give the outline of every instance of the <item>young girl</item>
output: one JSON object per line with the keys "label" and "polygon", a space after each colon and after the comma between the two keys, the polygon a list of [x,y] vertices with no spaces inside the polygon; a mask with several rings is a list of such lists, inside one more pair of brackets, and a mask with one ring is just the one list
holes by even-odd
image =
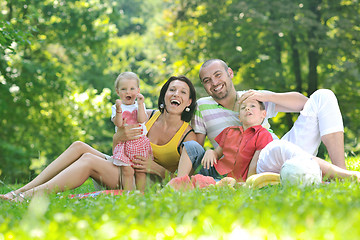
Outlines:
{"label": "young girl", "polygon": [[133,180],[135,174],[135,180],[136,188],[142,192],[145,190],[146,178],[146,173],[135,171],[132,166],[134,165],[132,161],[135,156],[140,156],[147,157],[152,154],[152,151],[149,139],[146,136],[147,131],[144,123],[148,119],[144,103],[144,98],[140,91],[139,84],[140,80],[136,74],[131,72],[124,72],[118,76],[115,82],[115,87],[117,94],[120,98],[116,100],[116,104],[112,106],[112,120],[115,125],[115,131],[117,131],[117,127],[120,127],[126,124],[134,124],[139,123],[142,130],[142,134],[140,138],[120,143],[113,147],[113,163],[118,166],[121,166],[122,170],[122,181],[124,190],[133,190],[134,187]]}

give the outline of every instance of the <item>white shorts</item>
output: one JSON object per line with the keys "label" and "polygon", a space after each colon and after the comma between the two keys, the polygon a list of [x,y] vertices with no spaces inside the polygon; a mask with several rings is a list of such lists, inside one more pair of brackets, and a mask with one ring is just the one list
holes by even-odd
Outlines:
{"label": "white shorts", "polygon": [[291,130],[282,137],[281,139],[295,144],[305,151],[315,156],[316,156],[321,140],[321,137],[328,134],[338,132],[343,132],[344,130],[342,117],[335,94],[331,90],[325,89],[320,89],[313,93],[308,100]]}
{"label": "white shorts", "polygon": [[257,164],[256,173],[271,172],[276,173],[280,173],[281,168],[284,163],[288,160],[296,156],[301,156],[305,158],[313,158],[313,156],[303,150],[298,146],[292,143],[288,142],[284,140],[274,140],[268,144],[265,148],[261,150]]}

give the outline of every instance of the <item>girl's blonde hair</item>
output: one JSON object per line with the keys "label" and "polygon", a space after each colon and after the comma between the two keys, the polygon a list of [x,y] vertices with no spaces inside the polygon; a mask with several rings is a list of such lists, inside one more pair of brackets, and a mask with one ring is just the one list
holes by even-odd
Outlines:
{"label": "girl's blonde hair", "polygon": [[136,73],[130,72],[124,72],[120,74],[119,74],[115,81],[115,89],[117,89],[120,81],[122,80],[129,79],[135,79],[137,82],[138,88],[140,84],[140,80]]}

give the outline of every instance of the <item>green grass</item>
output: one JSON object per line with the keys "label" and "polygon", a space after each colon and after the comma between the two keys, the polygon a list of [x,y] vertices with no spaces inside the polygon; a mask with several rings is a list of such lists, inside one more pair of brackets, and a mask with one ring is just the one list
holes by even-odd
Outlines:
{"label": "green grass", "polygon": [[[349,181],[333,181],[329,184],[306,188],[274,186],[261,189],[251,189],[241,188],[234,190],[227,188],[214,188],[184,192],[175,192],[169,189],[162,190],[158,185],[149,190],[145,195],[135,194],[120,196],[100,196],[96,198],[76,199],[70,199],[66,197],[69,193],[74,193],[94,191],[89,180],[84,186],[75,190],[42,198],[35,198],[29,203],[18,203],[0,202],[0,240],[5,239],[186,239],[252,239],[357,239],[360,235],[360,184]],[[349,167],[354,170],[360,170],[358,166],[359,158],[353,158],[348,160]],[[7,188],[1,187],[0,192],[6,192]]]}

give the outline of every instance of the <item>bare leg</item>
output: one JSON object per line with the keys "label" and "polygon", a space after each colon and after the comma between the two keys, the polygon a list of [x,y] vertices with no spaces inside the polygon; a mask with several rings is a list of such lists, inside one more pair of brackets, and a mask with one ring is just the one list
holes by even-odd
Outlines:
{"label": "bare leg", "polygon": [[178,168],[178,177],[181,177],[189,175],[193,171],[192,167],[192,163],[189,157],[185,147],[184,147],[182,151],[182,153],[179,161]]}
{"label": "bare leg", "polygon": [[135,170],[135,178],[136,184],[136,188],[142,192],[146,191],[145,190],[146,184],[146,173],[140,172],[136,172]]}
{"label": "bare leg", "polygon": [[315,159],[319,165],[321,170],[322,170],[323,176],[326,176],[332,178],[353,178],[357,180],[358,182],[360,179],[360,172],[354,171],[350,171],[339,167],[324,160],[317,157],[314,157],[314,161]]}
{"label": "bare leg", "polygon": [[[106,157],[102,153],[94,149],[88,145],[79,141],[77,141],[72,144],[56,159],[52,162],[34,179],[24,186],[14,191],[17,194],[28,190],[36,187],[48,181],[77,160],[85,153],[90,153],[102,158]],[[8,193],[8,194],[3,195],[4,198],[11,199],[13,198],[12,194]]]}
{"label": "bare leg", "polygon": [[60,192],[69,189],[73,189],[80,186],[90,177],[103,183],[108,187],[114,189],[119,187],[119,172],[118,167],[103,158],[93,154],[89,153],[85,153],[76,161],[62,171],[54,177],[45,183],[28,190],[23,193],[25,197],[30,197],[35,194],[40,193]]}
{"label": "bare leg", "polygon": [[325,135],[321,138],[328,151],[329,155],[330,158],[333,164],[343,169],[346,169],[345,161],[344,146],[344,133],[342,132],[336,132],[329,134]]}
{"label": "bare leg", "polygon": [[129,191],[134,190],[134,186],[133,182],[135,170],[130,166],[122,166],[122,178],[123,186],[124,190]]}

